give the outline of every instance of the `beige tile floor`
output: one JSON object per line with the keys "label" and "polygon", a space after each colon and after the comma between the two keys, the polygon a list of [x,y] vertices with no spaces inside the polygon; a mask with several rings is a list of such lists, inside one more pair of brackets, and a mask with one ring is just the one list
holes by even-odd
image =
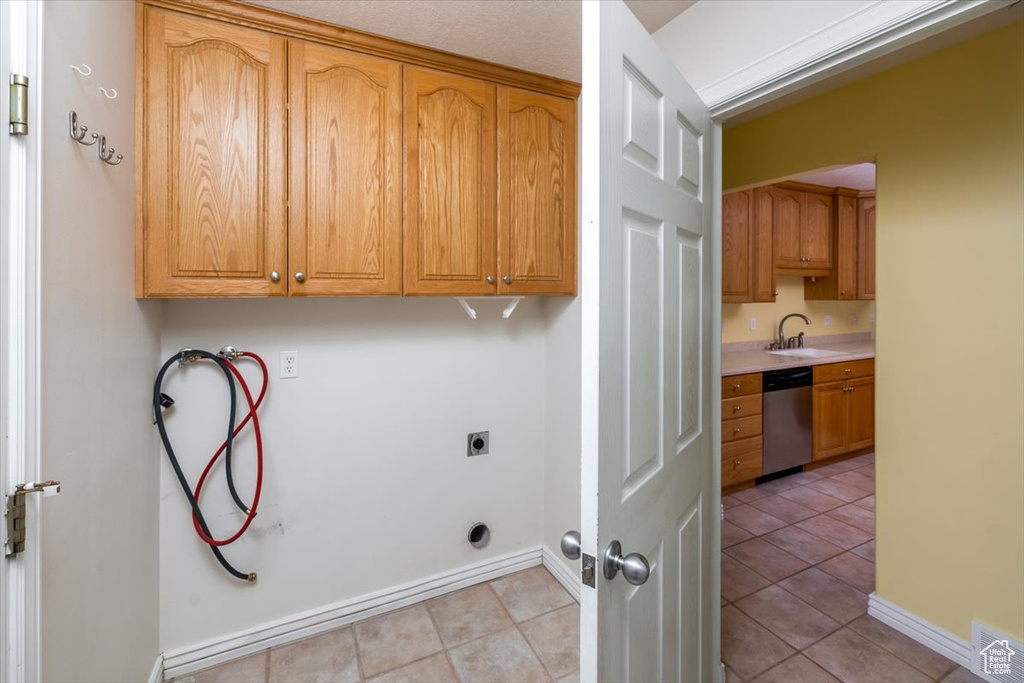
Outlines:
{"label": "beige tile floor", "polygon": [[725,514],[722,530],[722,652],[727,682],[774,683],[905,683],[941,681],[945,683],[980,683],[982,679],[866,614],[868,596],[874,589],[874,454],[775,480],[724,498]]}
{"label": "beige tile floor", "polygon": [[330,632],[176,679],[174,683],[337,683],[362,681],[422,683],[463,682],[523,682],[578,681],[579,608],[576,602],[543,567],[536,567]]}

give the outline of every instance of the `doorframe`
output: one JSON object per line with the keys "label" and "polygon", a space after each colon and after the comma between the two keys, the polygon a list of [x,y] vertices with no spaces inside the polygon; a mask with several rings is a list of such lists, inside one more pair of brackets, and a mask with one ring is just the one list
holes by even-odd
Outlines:
{"label": "doorframe", "polygon": [[[9,73],[20,73],[29,77],[29,135],[12,137],[6,130],[0,133],[0,161],[3,165],[5,180],[0,187],[0,370],[0,421],[5,439],[0,440],[0,486],[6,496],[17,483],[38,478],[40,458],[39,404],[40,392],[40,234],[41,142],[42,4],[31,0],[8,0],[0,3],[0,30],[5,48],[0,55],[0,75],[9,82]],[[0,647],[0,677],[13,683],[41,679],[40,636],[40,589],[39,502],[30,500],[25,552],[12,559],[0,558],[0,597],[3,617]],[[9,89],[4,86],[0,110],[8,110]]]}

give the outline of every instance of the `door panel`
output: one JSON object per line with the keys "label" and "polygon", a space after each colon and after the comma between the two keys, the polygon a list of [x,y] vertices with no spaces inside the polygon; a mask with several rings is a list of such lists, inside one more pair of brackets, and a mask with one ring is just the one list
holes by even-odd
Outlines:
{"label": "door panel", "polygon": [[488,282],[487,277],[496,278],[496,147],[496,115],[495,86],[479,80],[406,66],[404,70],[404,117],[406,152],[405,175],[405,294],[487,295],[496,293],[496,285]]}
{"label": "door panel", "polygon": [[832,196],[819,194],[811,192],[802,192],[802,197],[800,238],[801,242],[800,250],[802,258],[806,259],[802,267],[808,268],[832,268]]}
{"label": "door panel", "polygon": [[[503,294],[575,294],[577,285],[576,270],[576,199],[571,195],[576,189],[576,103],[570,100],[500,86],[497,91],[498,105],[498,293]],[[504,281],[505,276],[511,277],[511,284]]]}
{"label": "door panel", "polygon": [[261,296],[286,294],[285,281],[272,282],[269,273],[286,269],[285,161],[286,40],[262,32],[145,8],[147,68],[145,79],[143,159],[145,257],[144,294],[151,296]]}
{"label": "door panel", "polygon": [[848,451],[846,435],[846,382],[834,382],[813,386],[813,459],[817,460],[843,454]]}
{"label": "door panel", "polygon": [[801,258],[801,224],[802,200],[800,192],[776,187],[769,187],[765,191],[771,200],[773,243],[775,267],[798,268],[804,267]]}
{"label": "door panel", "polygon": [[[397,295],[401,293],[401,180],[401,65],[396,62],[293,40],[289,45],[290,91],[290,240],[288,281],[291,295]],[[298,282],[293,275],[303,272],[306,280]]]}
{"label": "door panel", "polygon": [[601,65],[584,73],[583,154],[583,340],[584,369],[582,532],[584,552],[600,556],[613,539],[621,542],[624,553],[644,553],[652,570],[646,584],[634,587],[620,575],[611,581],[598,576],[595,589],[584,588],[581,606],[581,680],[638,681],[711,680],[718,658],[717,593],[713,594],[711,559],[716,552],[712,527],[717,490],[712,484],[712,395],[719,393],[710,378],[711,288],[711,124],[707,109],[627,8],[617,1],[584,4],[584,67]]}

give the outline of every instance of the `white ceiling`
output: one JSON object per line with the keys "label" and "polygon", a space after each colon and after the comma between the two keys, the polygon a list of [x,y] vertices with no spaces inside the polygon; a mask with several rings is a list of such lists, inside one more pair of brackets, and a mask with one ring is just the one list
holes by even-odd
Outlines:
{"label": "white ceiling", "polygon": [[693,5],[698,0],[624,0],[626,4],[649,32],[653,33]]}
{"label": "white ceiling", "polygon": [[[425,0],[245,0],[252,4],[466,56],[577,82],[581,81],[581,3],[577,1],[527,0],[467,0],[447,1]],[[675,0],[670,0],[664,4],[675,4]]]}
{"label": "white ceiling", "polygon": [[830,168],[801,175],[790,179],[796,181],[832,187],[843,187],[863,191],[876,189],[876,168],[875,163],[870,162],[856,165]]}

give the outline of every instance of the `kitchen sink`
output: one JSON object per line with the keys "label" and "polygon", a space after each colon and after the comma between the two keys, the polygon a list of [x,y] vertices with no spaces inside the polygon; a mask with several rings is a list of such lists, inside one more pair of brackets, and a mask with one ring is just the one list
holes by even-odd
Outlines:
{"label": "kitchen sink", "polygon": [[788,349],[769,351],[768,353],[775,355],[796,357],[819,358],[843,356],[850,355],[850,352],[837,351],[813,348],[796,348],[792,349]]}

